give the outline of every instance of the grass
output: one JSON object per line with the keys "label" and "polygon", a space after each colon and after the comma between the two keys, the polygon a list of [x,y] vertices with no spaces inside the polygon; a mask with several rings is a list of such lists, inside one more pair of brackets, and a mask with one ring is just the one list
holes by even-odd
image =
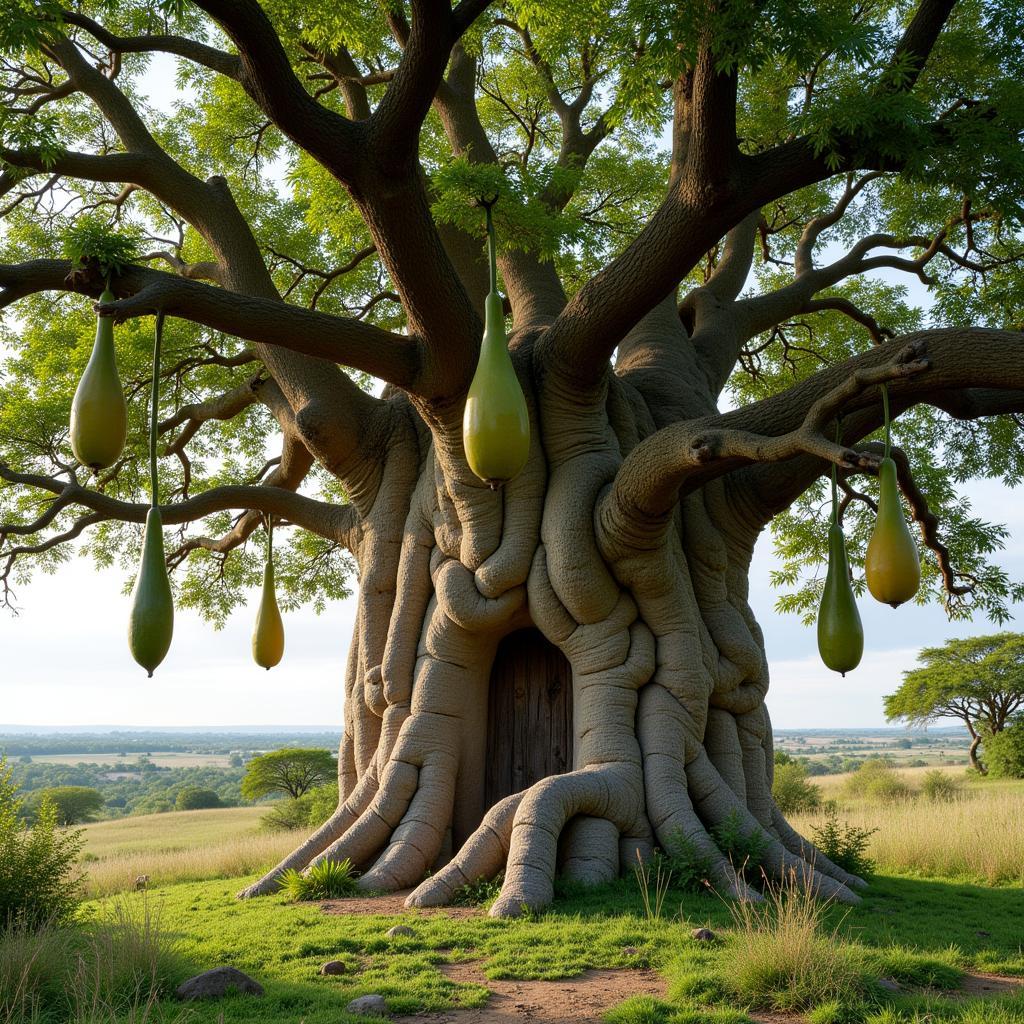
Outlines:
{"label": "grass", "polygon": [[[816,778],[815,783],[822,785],[826,799],[836,799],[839,805],[839,818],[856,826],[879,830],[871,837],[866,854],[874,860],[879,871],[925,877],[969,880],[994,885],[1024,885],[1024,783],[1013,781],[968,779],[959,771],[954,774],[965,780],[962,795],[948,802],[934,802],[922,797],[883,804],[849,796],[844,789],[848,775]],[[796,815],[790,821],[805,836],[822,820],[819,815]],[[918,787],[927,769],[906,769],[894,774]]]}
{"label": "grass", "polygon": [[[249,879],[239,878],[158,887],[147,895],[165,930],[174,936],[181,976],[219,964],[231,964],[255,977],[267,990],[262,1000],[239,996],[191,1008],[190,1024],[247,1024],[284,1021],[309,1024],[352,1024],[344,1009],[350,999],[373,992],[385,996],[391,1013],[430,1012],[483,1005],[487,993],[481,986],[451,981],[439,968],[448,961],[479,960],[486,978],[553,979],[572,977],[592,968],[654,967],[669,976],[666,1000],[633,999],[616,1008],[615,1024],[740,1024],[747,1019],[744,1007],[800,1005],[812,1024],[925,1024],[925,1018],[973,1024],[1022,1024],[1019,1002],[976,1020],[965,1015],[974,1001],[961,1005],[928,987],[954,987],[963,969],[1024,975],[1019,923],[1024,904],[1024,890],[995,889],[922,879],[880,878],[857,908],[820,907],[811,920],[785,922],[786,960],[792,975],[801,949],[814,951],[814,982],[787,989],[787,970],[771,974],[771,948],[761,955],[760,978],[750,965],[757,943],[732,916],[729,905],[716,897],[669,889],[661,920],[645,920],[641,894],[632,878],[594,889],[562,885],[550,911],[516,920],[494,920],[483,915],[457,919],[414,912],[348,915],[325,915],[317,903],[290,903],[284,894],[239,903],[233,895]],[[874,982],[879,976],[926,989],[879,999]],[[319,966],[330,958],[345,961],[348,973],[327,979],[318,975]],[[710,926],[723,940],[712,944],[695,943],[688,933],[696,926]],[[413,936],[388,938],[386,931],[397,922],[411,926]],[[899,1012],[893,1020],[867,1020],[881,1013],[890,1000]],[[174,1005],[161,1002],[156,1009],[172,1012]]]}
{"label": "grass", "polygon": [[164,1001],[170,990],[169,980],[186,970],[185,962],[178,959],[174,942],[160,931],[159,922],[144,898],[128,902],[123,898],[95,911],[89,920],[77,926],[45,926],[35,931],[16,926],[0,933],[0,1019],[6,1024],[163,1024],[186,1019],[184,1014]]}
{"label": "grass", "polygon": [[262,871],[273,865],[307,837],[305,833],[259,831],[259,820],[266,811],[265,807],[246,807],[135,816],[92,824],[85,827],[85,849],[86,891],[91,897],[131,890],[138,875],[149,875],[151,885],[235,876]]}

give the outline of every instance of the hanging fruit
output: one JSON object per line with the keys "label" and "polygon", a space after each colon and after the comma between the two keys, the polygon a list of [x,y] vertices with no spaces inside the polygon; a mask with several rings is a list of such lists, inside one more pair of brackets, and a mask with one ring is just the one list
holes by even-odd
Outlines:
{"label": "hanging fruit", "polygon": [[[90,358],[79,383],[71,406],[70,425],[70,443],[75,456],[82,465],[95,471],[109,467],[115,463],[123,451],[127,427],[127,409],[117,369],[112,316],[98,316],[95,340]],[[116,298],[107,286],[98,299],[101,303],[112,302]]]}
{"label": "hanging fruit", "polygon": [[262,594],[252,638],[252,649],[255,662],[267,670],[275,666],[282,660],[285,640],[282,617],[276,599],[274,569],[272,551],[272,523],[268,523],[267,549]]}
{"label": "hanging fruit", "polygon": [[915,596],[920,584],[920,558],[918,549],[905,520],[897,482],[897,466],[891,458],[890,421],[887,389],[883,384],[882,389],[885,423],[885,454],[879,466],[880,493],[876,521],[867,549],[865,561],[865,572],[868,589],[876,600],[896,607]]}
{"label": "hanging fruit", "polygon": [[485,301],[485,328],[477,367],[466,398],[463,425],[464,448],[468,464],[474,474],[494,489],[518,475],[525,465],[529,454],[530,430],[526,401],[508,350],[502,300],[497,291],[496,250],[491,204],[485,204],[490,268],[490,290]]}
{"label": "hanging fruit", "polygon": [[159,396],[160,353],[164,315],[158,312],[154,340],[149,441],[151,507],[148,511],[139,570],[133,591],[128,633],[130,650],[135,660],[146,669],[150,678],[166,655],[172,641],[174,613],[172,596],[164,552],[162,521],[158,506],[157,431]]}
{"label": "hanging fruit", "polygon": [[146,669],[150,677],[169,651],[173,633],[173,600],[166,569],[161,516],[158,508],[151,506],[147,514],[140,566],[133,591],[129,625],[129,647],[136,662]]}
{"label": "hanging fruit", "polygon": [[858,666],[862,658],[864,643],[864,634],[851,582],[844,535],[838,516],[836,468],[832,466],[832,518],[828,532],[829,556],[827,573],[818,613],[817,638],[820,656],[827,667],[844,675]]}

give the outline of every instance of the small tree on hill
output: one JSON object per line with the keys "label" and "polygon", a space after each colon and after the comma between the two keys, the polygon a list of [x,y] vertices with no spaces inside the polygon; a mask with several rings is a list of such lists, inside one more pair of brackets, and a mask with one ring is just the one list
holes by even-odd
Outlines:
{"label": "small tree on hill", "polygon": [[983,774],[988,771],[978,756],[978,748],[987,737],[994,737],[1006,728],[1014,714],[1024,708],[1024,634],[1001,633],[996,635],[949,640],[941,647],[923,649],[918,656],[920,667],[904,673],[904,681],[898,690],[884,698],[886,715],[890,721],[898,719],[913,725],[926,725],[945,718],[955,718],[964,722],[971,736],[969,755],[973,767]]}
{"label": "small tree on hill", "polygon": [[337,765],[330,751],[322,749],[298,749],[286,748],[258,756],[248,762],[246,774],[242,781],[241,790],[244,797],[253,800],[275,792],[285,793],[296,799],[312,788],[333,779],[337,771]]}
{"label": "small tree on hill", "polygon": [[1024,717],[1017,717],[1014,722],[999,733],[986,739],[984,747],[988,771],[995,778],[1024,778]]}
{"label": "small tree on hill", "polygon": [[[82,786],[60,786],[41,790],[37,797],[37,808],[41,808],[44,802],[49,801],[55,808],[57,824],[63,827],[89,821],[106,804],[103,795],[94,788]],[[37,818],[40,812],[36,810]]]}

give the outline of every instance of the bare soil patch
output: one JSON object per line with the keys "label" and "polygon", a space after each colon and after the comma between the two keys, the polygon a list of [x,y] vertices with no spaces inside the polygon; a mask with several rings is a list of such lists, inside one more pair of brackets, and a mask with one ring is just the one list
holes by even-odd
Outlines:
{"label": "bare soil patch", "polygon": [[411,889],[377,896],[357,896],[324,901],[320,903],[321,910],[328,914],[365,914],[388,915],[408,914],[412,917],[442,915],[454,919],[462,919],[481,916],[486,912],[477,907],[446,906],[442,907],[408,909],[403,904]]}
{"label": "bare soil patch", "polygon": [[550,981],[494,980],[485,977],[480,962],[441,965],[442,972],[453,981],[478,984],[490,989],[491,995],[485,1007],[416,1014],[394,1018],[395,1024],[420,1024],[427,1021],[436,1024],[540,1024],[571,1021],[577,1024],[600,1024],[604,1012],[633,995],[665,996],[665,981],[654,970],[645,969],[591,970],[572,978]]}
{"label": "bare soil patch", "polygon": [[984,974],[965,974],[960,988],[949,993],[953,996],[970,997],[978,997],[1006,995],[1019,991],[1024,987],[1024,978]]}

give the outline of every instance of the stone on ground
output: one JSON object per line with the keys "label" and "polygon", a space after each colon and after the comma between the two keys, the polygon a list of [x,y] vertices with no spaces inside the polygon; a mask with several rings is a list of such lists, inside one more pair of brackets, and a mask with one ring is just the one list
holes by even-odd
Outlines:
{"label": "stone on ground", "polygon": [[234,991],[244,994],[259,996],[264,994],[263,987],[252,978],[232,966],[221,966],[204,972],[185,981],[176,989],[177,998],[183,1000],[192,1000],[210,998],[220,998]]}

